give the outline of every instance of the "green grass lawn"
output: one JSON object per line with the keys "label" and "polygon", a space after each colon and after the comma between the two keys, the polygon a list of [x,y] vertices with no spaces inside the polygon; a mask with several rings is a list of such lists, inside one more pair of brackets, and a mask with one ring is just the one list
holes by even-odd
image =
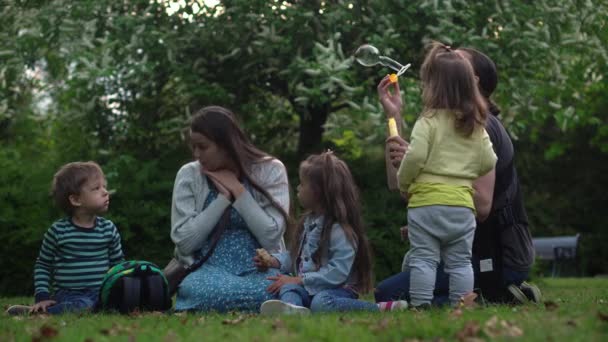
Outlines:
{"label": "green grass lawn", "polygon": [[[29,341],[50,339],[76,341],[153,341],[206,340],[303,341],[414,341],[418,340],[439,341],[459,340],[464,341],[502,340],[577,341],[608,341],[608,279],[543,279],[536,282],[543,291],[544,304],[513,307],[509,306],[490,306],[464,310],[459,312],[447,309],[436,309],[426,312],[368,313],[319,314],[306,317],[280,317],[268,318],[255,315],[227,314],[223,315],[183,314],[145,314],[129,316],[111,315],[83,315],[11,317],[3,313],[0,319],[0,341]],[[31,302],[30,298],[1,298],[0,302],[5,310],[10,304]]]}

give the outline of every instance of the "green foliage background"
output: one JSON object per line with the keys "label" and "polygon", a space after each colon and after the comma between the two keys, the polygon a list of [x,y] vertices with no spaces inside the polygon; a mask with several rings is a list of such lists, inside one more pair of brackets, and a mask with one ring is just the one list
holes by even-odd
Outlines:
{"label": "green foliage background", "polygon": [[61,215],[52,205],[48,193],[53,174],[60,165],[74,160],[96,160],[103,166],[114,193],[108,217],[119,226],[127,256],[165,264],[173,250],[168,234],[172,183],[179,166],[190,159],[183,131],[192,112],[206,104],[219,104],[233,109],[256,144],[286,162],[293,187],[297,182],[297,164],[308,153],[331,147],[348,162],[363,193],[365,219],[375,255],[377,280],[399,270],[405,244],[399,240],[398,228],[405,223],[406,211],[397,194],[387,192],[383,159],[384,121],[374,88],[387,70],[354,65],[351,55],[360,44],[371,43],[396,60],[413,63],[414,69],[399,80],[406,106],[404,114],[406,135],[420,109],[417,71],[427,42],[436,39],[454,46],[472,46],[490,55],[499,66],[500,80],[495,99],[503,109],[501,118],[515,139],[518,167],[534,236],[582,232],[580,274],[608,273],[607,230],[602,226],[607,222],[608,146],[607,136],[608,72],[608,4],[602,0],[484,1],[299,1],[225,0],[209,8],[203,1],[133,0],[112,1],[18,0],[0,4],[0,242],[1,294],[27,294],[32,292],[32,269],[44,231]]}

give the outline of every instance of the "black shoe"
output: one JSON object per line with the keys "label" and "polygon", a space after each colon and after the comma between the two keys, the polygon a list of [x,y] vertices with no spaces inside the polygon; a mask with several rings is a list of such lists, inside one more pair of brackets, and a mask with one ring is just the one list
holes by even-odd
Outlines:
{"label": "black shoe", "polygon": [[528,298],[523,291],[519,287],[514,284],[512,284],[507,287],[508,292],[512,295],[515,304],[526,304],[530,303]]}
{"label": "black shoe", "polygon": [[519,287],[521,291],[522,291],[529,301],[530,301],[537,304],[541,302],[542,298],[542,294],[540,290],[536,285],[525,282],[523,282]]}

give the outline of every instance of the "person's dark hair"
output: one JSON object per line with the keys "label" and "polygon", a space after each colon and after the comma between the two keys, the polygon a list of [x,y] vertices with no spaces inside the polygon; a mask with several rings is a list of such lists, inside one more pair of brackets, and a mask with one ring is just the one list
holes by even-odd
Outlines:
{"label": "person's dark hair", "polygon": [[478,82],[479,89],[484,98],[487,102],[490,113],[496,116],[500,114],[500,109],[494,102],[491,97],[497,86],[498,78],[498,72],[495,63],[488,56],[477,50],[472,48],[458,48],[458,50],[466,52],[470,55],[470,61],[476,75],[479,79],[479,84]]}
{"label": "person's dark hair", "polygon": [[68,198],[72,195],[79,195],[84,184],[88,181],[96,177],[104,177],[103,171],[99,165],[91,160],[87,162],[73,162],[63,165],[55,174],[52,182],[51,193],[55,203],[60,209],[68,215],[72,215],[75,209]]}
{"label": "person's dark hair", "polygon": [[[334,224],[339,223],[344,231],[347,238],[356,250],[356,255],[352,268],[356,270],[357,282],[357,289],[363,293],[369,292],[372,288],[372,260],[371,251],[363,223],[359,192],[348,166],[331,152],[326,152],[321,154],[309,156],[300,166],[300,173],[310,184],[316,200],[321,208],[324,219],[319,247],[312,257],[315,263],[319,264],[324,253],[328,252],[331,231]],[[290,242],[290,252],[293,260],[297,260],[300,239],[302,238],[304,217],[310,213],[306,213],[300,220]]]}
{"label": "person's dark hair", "polygon": [[272,197],[268,192],[264,189],[251,177],[249,173],[253,164],[274,159],[273,157],[254,146],[237,123],[235,116],[230,110],[220,106],[208,106],[199,110],[192,118],[190,128],[192,132],[195,132],[203,135],[215,143],[225,151],[238,168],[239,174],[243,177],[275,207],[281,213],[285,220],[287,230],[289,230],[291,220],[289,215]]}
{"label": "person's dark hair", "polygon": [[487,107],[485,101],[480,93],[471,63],[458,52],[443,44],[435,43],[427,54],[421,69],[421,78],[423,86],[422,96],[425,112],[431,113],[435,110],[448,110],[454,113],[456,117],[456,128],[466,136],[470,136],[478,126],[484,127],[487,114]]}

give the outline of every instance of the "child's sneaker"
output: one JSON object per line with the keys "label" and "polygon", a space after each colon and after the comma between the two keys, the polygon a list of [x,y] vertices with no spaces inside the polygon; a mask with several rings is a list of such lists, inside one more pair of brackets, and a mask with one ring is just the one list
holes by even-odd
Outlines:
{"label": "child's sneaker", "polygon": [[408,302],[404,300],[399,300],[397,301],[378,302],[377,304],[379,311],[393,311],[404,310],[408,308]]}
{"label": "child's sneaker", "polygon": [[306,315],[310,314],[310,309],[300,306],[295,305],[278,300],[268,300],[263,303],[260,308],[260,313],[263,315],[274,315],[278,314],[297,315]]}
{"label": "child's sneaker", "polygon": [[514,297],[516,303],[521,304],[525,304],[529,303],[529,299],[528,298],[522,290],[517,286],[513,284],[512,284],[507,287],[508,292]]}
{"label": "child's sneaker", "polygon": [[540,290],[536,285],[525,282],[524,282],[520,285],[520,289],[528,299],[528,300],[537,304],[541,302],[542,298],[542,294]]}
{"label": "child's sneaker", "polygon": [[6,314],[14,316],[21,315],[29,315],[31,308],[32,310],[32,306],[20,305],[12,305],[6,310]]}

